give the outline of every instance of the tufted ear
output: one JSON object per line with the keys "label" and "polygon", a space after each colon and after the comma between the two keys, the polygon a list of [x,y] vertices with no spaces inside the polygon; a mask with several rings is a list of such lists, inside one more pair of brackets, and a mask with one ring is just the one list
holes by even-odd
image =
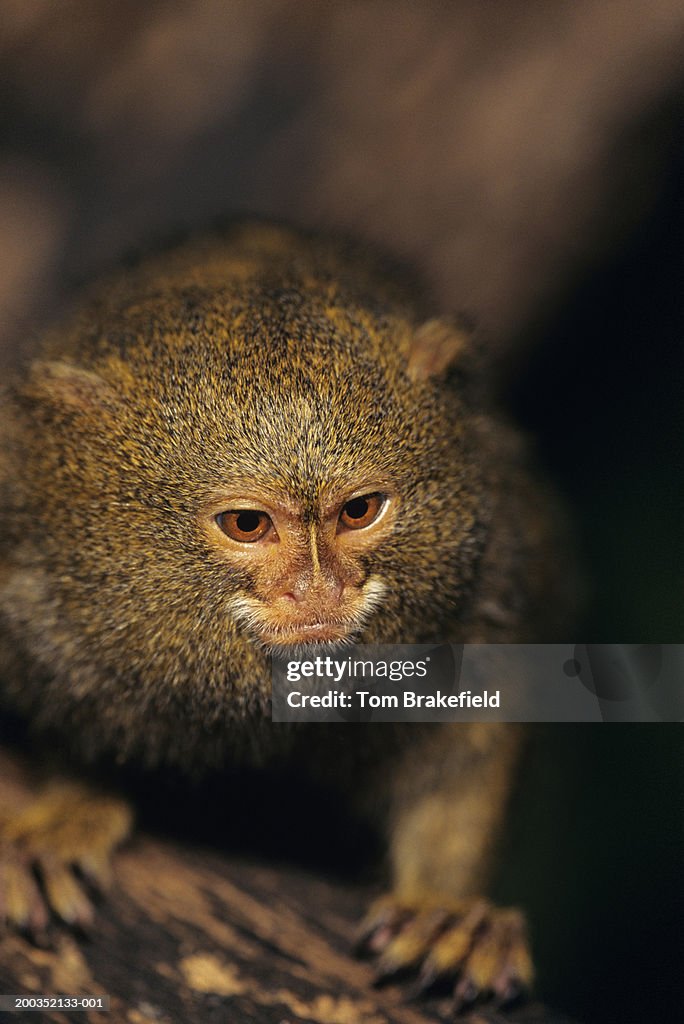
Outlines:
{"label": "tufted ear", "polygon": [[415,381],[444,376],[449,369],[469,364],[473,350],[472,337],[474,332],[468,327],[440,319],[432,319],[425,322],[417,328],[410,343],[408,355],[408,374]]}
{"label": "tufted ear", "polygon": [[117,396],[111,385],[96,373],[63,361],[49,361],[37,360],[31,365],[28,377],[20,388],[20,394],[25,399],[80,412],[100,411],[116,402]]}

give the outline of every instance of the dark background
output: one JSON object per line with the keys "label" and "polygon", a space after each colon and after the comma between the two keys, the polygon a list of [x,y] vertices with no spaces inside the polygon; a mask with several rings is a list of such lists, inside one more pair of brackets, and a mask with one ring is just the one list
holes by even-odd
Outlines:
{"label": "dark background", "polygon": [[[577,275],[557,308],[535,335],[536,348],[512,391],[511,403],[518,416],[538,438],[540,454],[573,509],[580,536],[588,582],[582,636],[593,642],[682,642],[684,615],[683,447],[684,431],[684,264],[684,136],[678,115],[670,127],[671,151],[650,210],[617,244]],[[516,862],[504,869],[503,893],[510,900],[522,889],[530,893],[529,908],[535,927],[540,975],[551,1000],[570,1008],[586,1021],[675,1021],[681,1012],[684,803],[681,725],[552,726],[536,734],[528,761],[525,795],[519,794],[514,845]]]}
{"label": "dark background", "polygon": [[[119,3],[5,0],[0,55],[0,354],[6,367],[31,350],[39,327],[59,312],[74,288],[129,247],[178,228],[205,223],[217,214],[246,210],[354,232],[417,265],[445,311],[464,308],[476,318],[500,362],[502,399],[538,440],[539,457],[572,508],[588,579],[582,642],[684,643],[684,560],[682,527],[684,160],[684,9],[680,2],[631,0],[484,5],[474,2],[285,3],[280,0]],[[504,858],[499,895],[529,908],[543,998],[587,1022],[675,1020],[681,1015],[681,869],[684,810],[681,725],[548,726],[534,736]]]}

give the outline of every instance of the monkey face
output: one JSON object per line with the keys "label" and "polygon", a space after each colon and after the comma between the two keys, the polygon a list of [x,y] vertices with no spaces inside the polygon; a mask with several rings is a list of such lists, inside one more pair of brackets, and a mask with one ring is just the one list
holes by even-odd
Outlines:
{"label": "monkey face", "polygon": [[229,508],[211,516],[207,524],[210,535],[219,548],[227,565],[248,566],[254,584],[229,600],[230,611],[258,643],[273,651],[294,644],[340,644],[355,637],[380,603],[387,587],[382,578],[366,569],[364,560],[391,532],[397,512],[397,496],[370,483],[349,494],[338,494],[309,516],[305,507],[284,495],[278,503],[257,491],[251,498],[244,491],[219,503]]}

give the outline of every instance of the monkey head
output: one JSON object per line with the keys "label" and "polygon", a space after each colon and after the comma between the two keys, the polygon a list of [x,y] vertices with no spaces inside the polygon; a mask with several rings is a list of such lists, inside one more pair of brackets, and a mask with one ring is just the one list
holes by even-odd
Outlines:
{"label": "monkey head", "polygon": [[6,533],[12,537],[11,571],[2,592],[2,612],[14,634],[43,668],[44,686],[59,685],[85,705],[96,698],[115,720],[117,703],[163,709],[177,701],[220,711],[237,694],[245,704],[267,690],[266,655],[306,643],[337,645],[352,641],[407,642],[434,639],[467,598],[488,527],[487,489],[477,437],[479,415],[462,394],[457,368],[467,346],[463,332],[438,320],[421,321],[408,300],[398,300],[376,272],[345,259],[330,247],[284,231],[255,247],[254,233],[201,245],[131,271],[101,291],[55,336],[16,390],[4,481]]}

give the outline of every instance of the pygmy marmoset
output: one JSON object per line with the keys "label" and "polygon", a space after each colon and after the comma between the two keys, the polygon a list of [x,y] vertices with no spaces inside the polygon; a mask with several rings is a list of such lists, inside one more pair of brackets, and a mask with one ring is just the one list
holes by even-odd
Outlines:
{"label": "pygmy marmoset", "polygon": [[[338,758],[331,725],[275,726],[270,720],[270,654],[304,644],[544,641],[554,639],[562,614],[553,504],[528,472],[525,444],[489,406],[485,371],[464,329],[431,316],[423,301],[378,259],[351,245],[251,222],[186,243],[122,271],[91,292],[65,326],[47,336],[39,356],[8,389],[2,418],[0,615],[2,704],[29,722],[36,733],[57,736],[73,758],[174,766],[195,773],[295,759],[361,801],[386,834],[394,888],[368,913],[363,940],[383,972],[415,967],[424,981],[454,975],[457,1005],[483,994],[505,1000],[530,982],[531,968],[520,914],[494,908],[481,897],[519,746],[516,731],[505,725],[342,726],[346,758]],[[70,923],[88,919],[90,906],[73,868],[103,880],[113,851],[131,827],[127,803],[72,784],[52,789],[2,826],[6,916],[12,926],[39,929],[51,913]],[[349,773],[361,770],[364,784],[351,786]]]}

